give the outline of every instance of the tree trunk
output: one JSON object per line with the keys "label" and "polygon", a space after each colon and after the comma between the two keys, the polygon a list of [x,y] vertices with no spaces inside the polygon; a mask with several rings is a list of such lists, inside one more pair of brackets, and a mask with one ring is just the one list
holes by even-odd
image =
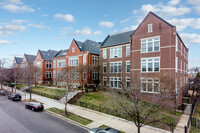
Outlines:
{"label": "tree trunk", "polygon": [[29,88],[30,92],[29,91],[30,95],[30,101],[32,98],[32,93],[31,88]]}
{"label": "tree trunk", "polygon": [[67,106],[67,99],[65,102],[65,114],[68,115]]}
{"label": "tree trunk", "polygon": [[142,127],[138,126],[137,129],[138,127],[138,133],[140,133],[140,128]]}
{"label": "tree trunk", "polygon": [[1,90],[2,88],[2,81],[1,83]]}

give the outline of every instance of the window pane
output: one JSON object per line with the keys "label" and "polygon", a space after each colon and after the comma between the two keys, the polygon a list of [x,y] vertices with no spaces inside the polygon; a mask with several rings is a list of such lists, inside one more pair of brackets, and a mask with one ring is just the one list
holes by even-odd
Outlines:
{"label": "window pane", "polygon": [[146,91],[152,92],[152,81],[150,82],[148,82],[148,90]]}
{"label": "window pane", "polygon": [[142,72],[146,72],[146,63],[142,63]]}
{"label": "window pane", "polygon": [[142,46],[142,53],[145,53],[146,51],[146,43],[143,43]]}
{"label": "window pane", "polygon": [[142,91],[146,91],[146,83],[142,83],[142,85],[141,88],[142,86]]}
{"label": "window pane", "polygon": [[148,71],[153,71],[153,63],[148,63]]}
{"label": "window pane", "polygon": [[148,44],[148,52],[152,52],[153,50],[153,44],[154,43],[150,42]]}
{"label": "window pane", "polygon": [[159,92],[159,83],[154,83],[154,92]]}
{"label": "window pane", "polygon": [[154,42],[154,51],[159,51],[159,41],[155,41],[157,42]]}
{"label": "window pane", "polygon": [[155,62],[157,63],[154,63],[154,71],[159,71],[159,62]]}
{"label": "window pane", "polygon": [[118,57],[122,57],[122,47],[118,47]]}

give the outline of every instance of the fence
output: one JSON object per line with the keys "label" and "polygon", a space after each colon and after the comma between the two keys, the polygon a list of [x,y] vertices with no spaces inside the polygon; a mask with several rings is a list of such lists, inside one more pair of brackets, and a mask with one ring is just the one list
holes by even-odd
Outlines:
{"label": "fence", "polygon": [[191,122],[191,126],[197,129],[200,129],[200,120],[196,119],[197,118],[192,118]]}
{"label": "fence", "polygon": [[[132,119],[127,115],[125,111],[121,110],[110,109],[108,108],[95,105],[84,102],[76,101],[76,102],[75,104],[81,107],[83,107],[94,110],[100,112],[108,114],[114,116],[118,117],[131,121],[133,121],[133,119]],[[173,132],[174,129],[176,125],[175,125],[172,123],[159,122],[162,123],[168,126],[169,131]]]}
{"label": "fence", "polygon": [[191,108],[189,119],[186,126],[185,127],[185,133],[188,133],[188,129],[190,128],[191,120],[192,122],[192,117],[195,107],[197,100],[197,96],[196,96]]}

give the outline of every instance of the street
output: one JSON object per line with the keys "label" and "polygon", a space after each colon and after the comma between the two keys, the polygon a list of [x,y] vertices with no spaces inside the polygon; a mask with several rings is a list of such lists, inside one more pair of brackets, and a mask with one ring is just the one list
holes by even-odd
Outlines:
{"label": "street", "polygon": [[25,103],[16,101],[12,101],[7,99],[7,96],[0,96],[0,133],[87,133],[87,130],[80,127],[74,125],[61,119],[54,116],[44,111],[40,112],[34,112],[25,108]]}

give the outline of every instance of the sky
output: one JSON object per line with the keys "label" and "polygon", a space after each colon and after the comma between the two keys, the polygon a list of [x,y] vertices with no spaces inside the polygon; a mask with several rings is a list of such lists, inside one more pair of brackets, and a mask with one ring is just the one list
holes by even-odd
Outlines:
{"label": "sky", "polygon": [[108,34],[113,34],[136,29],[137,27],[147,14],[151,11],[153,12],[170,23],[176,26],[178,32],[185,44],[189,49],[189,68],[197,66],[200,66],[200,0],[123,0],[0,0],[0,59],[6,58],[6,67],[10,66],[15,56],[23,57],[24,53],[29,54],[36,55],[38,49],[45,50],[51,49],[54,50],[68,49],[73,39],[81,41],[85,41],[87,38],[98,42],[102,42]]}

